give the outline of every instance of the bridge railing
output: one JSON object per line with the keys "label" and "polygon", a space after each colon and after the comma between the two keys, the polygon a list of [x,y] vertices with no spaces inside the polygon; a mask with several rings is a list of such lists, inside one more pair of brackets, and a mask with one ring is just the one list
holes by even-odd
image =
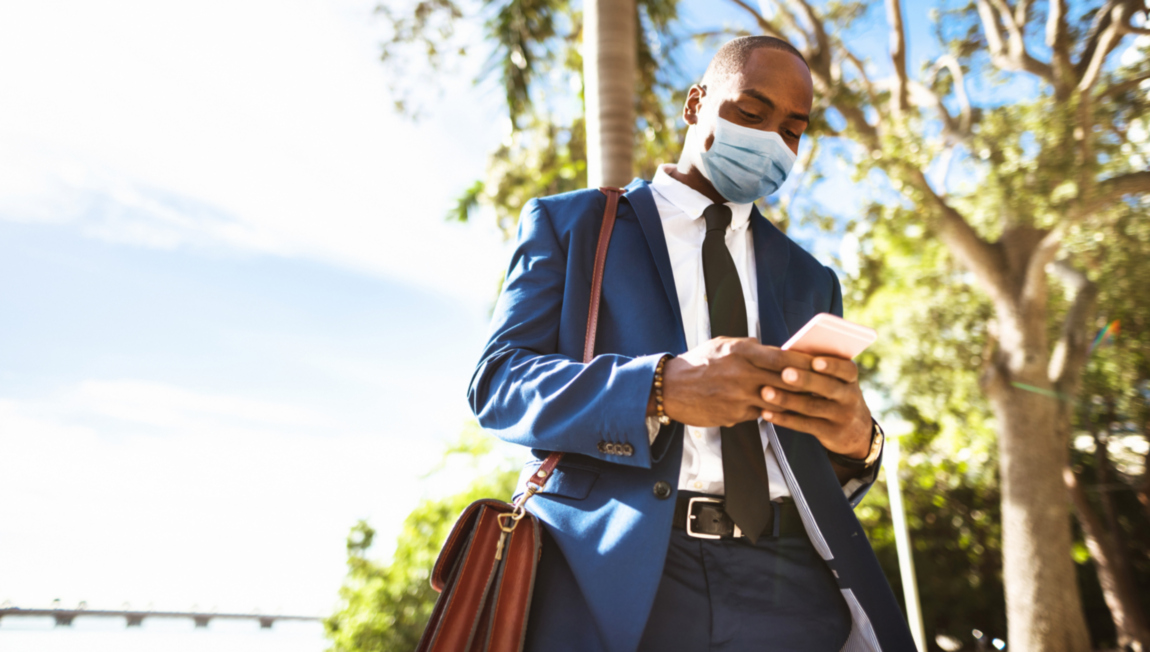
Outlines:
{"label": "bridge railing", "polygon": [[119,610],[67,608],[29,609],[14,607],[1,607],[0,612],[0,619],[8,617],[52,617],[58,627],[71,626],[76,617],[119,617],[124,618],[128,627],[139,627],[146,618],[191,619],[197,628],[207,627],[211,620],[251,620],[258,621],[261,628],[268,629],[277,621],[321,622],[322,618],[311,616],[276,614],[175,611],[137,610],[127,609]]}

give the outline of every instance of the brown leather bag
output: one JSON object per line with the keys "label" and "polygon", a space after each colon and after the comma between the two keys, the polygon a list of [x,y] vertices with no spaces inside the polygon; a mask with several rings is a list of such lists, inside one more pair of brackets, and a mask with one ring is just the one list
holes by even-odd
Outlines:
{"label": "brown leather bag", "polygon": [[[528,481],[525,493],[513,504],[494,499],[477,500],[463,511],[445,542],[431,575],[431,585],[440,594],[416,652],[520,652],[523,647],[537,564],[542,552],[542,532],[538,519],[525,510],[525,504],[547,482],[563,454],[556,452],[550,454]],[[622,189],[603,186],[607,202],[596,250],[583,360],[588,363],[593,357],[605,258]]]}

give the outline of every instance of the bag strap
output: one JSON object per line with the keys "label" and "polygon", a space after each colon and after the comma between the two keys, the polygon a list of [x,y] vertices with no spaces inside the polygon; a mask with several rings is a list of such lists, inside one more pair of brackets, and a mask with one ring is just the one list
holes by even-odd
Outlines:
{"label": "bag strap", "polygon": [[[601,294],[606,256],[616,217],[619,199],[626,191],[616,187],[601,187],[598,189],[606,195],[607,200],[597,244],[593,271],[587,324],[583,357],[583,362],[588,363],[593,359]],[[528,481],[526,498],[542,489],[563,456],[563,452],[552,452],[545,459],[537,471]]]}

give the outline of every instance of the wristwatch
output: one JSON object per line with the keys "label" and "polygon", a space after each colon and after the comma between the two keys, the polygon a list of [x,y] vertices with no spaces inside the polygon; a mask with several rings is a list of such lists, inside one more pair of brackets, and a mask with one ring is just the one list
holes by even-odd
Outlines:
{"label": "wristwatch", "polygon": [[833,461],[842,466],[850,469],[861,470],[868,469],[874,465],[881,455],[885,438],[884,434],[880,426],[872,418],[872,435],[870,449],[868,455],[862,459],[854,458],[841,454],[828,451],[828,455]]}

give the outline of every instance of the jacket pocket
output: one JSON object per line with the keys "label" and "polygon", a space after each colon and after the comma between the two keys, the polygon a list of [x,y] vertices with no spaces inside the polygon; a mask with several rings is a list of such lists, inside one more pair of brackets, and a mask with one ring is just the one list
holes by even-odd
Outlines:
{"label": "jacket pocket", "polygon": [[[600,474],[599,470],[578,466],[567,465],[560,463],[537,495],[550,495],[577,500],[586,499]],[[527,479],[533,475],[541,465],[541,461],[533,461],[526,464],[519,477],[516,490],[516,495],[522,494],[525,489]]]}

